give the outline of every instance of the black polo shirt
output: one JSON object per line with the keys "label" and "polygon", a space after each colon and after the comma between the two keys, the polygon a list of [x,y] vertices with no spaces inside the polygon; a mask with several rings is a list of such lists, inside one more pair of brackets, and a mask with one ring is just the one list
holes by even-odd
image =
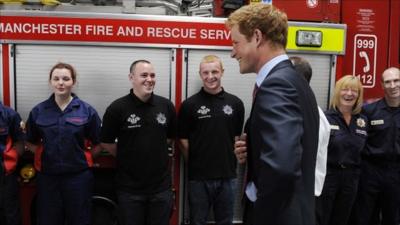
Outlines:
{"label": "black polo shirt", "polygon": [[132,88],[129,94],[116,100],[108,107],[104,115],[101,133],[101,142],[108,143],[113,143],[117,137],[117,173],[116,180],[118,189],[136,194],[151,194],[166,190],[171,186],[170,170],[168,164],[168,148],[167,139],[175,138],[176,120],[175,109],[171,101],[158,95],[153,94],[147,102],[143,102],[133,94]]}
{"label": "black polo shirt", "polygon": [[360,114],[352,115],[349,126],[347,125],[341,113],[333,109],[329,109],[325,114],[329,122],[331,127],[331,131],[330,136],[328,147],[328,153],[327,162],[328,168],[332,168],[344,166],[347,167],[359,167],[361,162],[361,152],[364,148],[367,137],[367,131],[368,121],[365,116]]}
{"label": "black polo shirt", "polygon": [[369,121],[368,132],[368,138],[366,146],[363,152],[362,151],[363,156],[368,158],[372,157],[376,159],[380,158],[385,161],[388,160],[400,160],[400,107],[389,107],[384,99],[378,101],[367,105],[363,107],[363,112],[367,117]]}
{"label": "black polo shirt", "polygon": [[242,101],[237,97],[222,90],[221,92],[215,95],[210,94],[201,89],[198,93],[190,97],[182,103],[178,118],[178,135],[180,139],[189,139],[189,158],[188,162],[189,176],[189,180],[232,178],[236,177],[236,159],[233,151],[234,137],[241,135],[244,117],[244,106]]}

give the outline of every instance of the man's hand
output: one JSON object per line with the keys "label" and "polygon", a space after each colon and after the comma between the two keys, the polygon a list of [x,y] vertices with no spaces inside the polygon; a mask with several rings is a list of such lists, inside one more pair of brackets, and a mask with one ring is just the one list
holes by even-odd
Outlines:
{"label": "man's hand", "polygon": [[247,156],[247,135],[248,134],[244,133],[239,137],[235,137],[234,150],[234,152],[239,163],[242,164],[246,162]]}

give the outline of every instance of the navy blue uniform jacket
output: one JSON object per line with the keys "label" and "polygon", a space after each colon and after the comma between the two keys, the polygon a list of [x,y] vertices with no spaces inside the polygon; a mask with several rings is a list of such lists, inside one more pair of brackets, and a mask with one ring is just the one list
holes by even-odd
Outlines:
{"label": "navy blue uniform jacket", "polygon": [[319,116],[315,97],[307,81],[295,71],[290,61],[286,60],[276,65],[262,83],[256,94],[248,124],[249,162],[248,179],[253,181],[258,189],[256,202],[254,204],[254,215],[253,219],[255,225],[315,225],[314,182],[315,168],[318,140]]}

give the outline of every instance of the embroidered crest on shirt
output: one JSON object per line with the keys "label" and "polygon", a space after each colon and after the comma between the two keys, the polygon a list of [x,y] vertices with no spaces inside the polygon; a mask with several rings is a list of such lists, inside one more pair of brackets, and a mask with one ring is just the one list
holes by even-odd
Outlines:
{"label": "embroidered crest on shirt", "polygon": [[197,111],[197,113],[201,115],[201,116],[198,117],[199,119],[211,117],[211,116],[207,114],[210,112],[210,109],[203,105],[203,106],[200,107]]}
{"label": "embroidered crest on shirt", "polygon": [[231,115],[233,112],[233,110],[231,106],[230,105],[226,105],[224,106],[223,107],[223,112],[227,115]]}
{"label": "embroidered crest on shirt", "polygon": [[156,119],[159,124],[164,125],[166,124],[166,116],[162,113],[158,113]]}
{"label": "embroidered crest on shirt", "polygon": [[134,114],[132,114],[128,117],[127,122],[128,122],[132,125],[127,127],[130,128],[139,127],[141,126],[137,124],[139,120],[140,121],[142,119]]}
{"label": "embroidered crest on shirt", "polygon": [[366,126],[366,123],[364,119],[360,118],[359,117],[356,121],[357,125],[362,128]]}

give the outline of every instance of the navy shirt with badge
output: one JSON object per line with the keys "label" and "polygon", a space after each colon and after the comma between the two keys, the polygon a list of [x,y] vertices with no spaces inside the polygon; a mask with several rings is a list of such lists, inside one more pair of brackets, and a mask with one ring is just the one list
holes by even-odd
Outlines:
{"label": "navy shirt with badge", "polygon": [[35,165],[37,169],[46,174],[60,174],[77,172],[82,171],[91,166],[92,160],[90,151],[86,149],[88,141],[94,146],[100,143],[99,138],[101,121],[95,109],[85,102],[81,100],[73,93],[73,98],[69,105],[62,112],[55,101],[53,93],[46,101],[40,103],[33,108],[29,115],[27,123],[27,141],[40,146],[35,153]]}
{"label": "navy shirt with badge", "polygon": [[176,130],[176,116],[175,109],[171,101],[163,97],[153,94],[147,102],[143,102],[136,96],[135,96],[132,89],[129,94],[114,101],[107,109],[104,115],[101,133],[101,142],[106,143],[114,143],[117,138],[117,175],[116,180],[118,189],[135,194],[152,194],[167,190],[171,185],[171,178],[169,166],[168,146],[167,139],[174,139]]}
{"label": "navy shirt with badge", "polygon": [[341,166],[348,167],[359,167],[361,162],[361,152],[365,145],[367,137],[367,126],[368,120],[364,115],[360,114],[352,115],[349,125],[347,125],[341,113],[333,109],[331,109],[327,111],[326,110],[325,114],[331,126],[331,132],[328,147],[328,152],[327,163],[328,167],[337,167]]}
{"label": "navy shirt with badge", "polygon": [[223,90],[217,94],[213,95],[205,92],[203,88],[197,93],[183,102],[180,109],[178,122],[179,126],[178,133],[179,138],[189,140],[189,180],[213,179],[232,178],[236,177],[236,159],[233,151],[234,137],[241,135],[244,118],[244,106],[242,101],[237,97],[228,93]]}
{"label": "navy shirt with badge", "polygon": [[7,107],[0,103],[0,155],[1,153],[0,159],[2,161],[4,168],[0,168],[1,169],[5,169],[5,173],[8,174],[14,171],[16,167],[18,156],[18,154],[14,148],[12,147],[14,142],[23,140],[23,133],[21,127],[20,128],[21,119],[18,113],[11,109],[12,108]]}
{"label": "navy shirt with badge", "polygon": [[380,99],[379,101],[369,104],[363,107],[363,112],[369,120],[368,129],[368,138],[366,146],[363,152],[363,156],[370,157],[385,159],[390,160],[399,160],[400,154],[400,107],[391,107],[387,105],[385,99]]}

